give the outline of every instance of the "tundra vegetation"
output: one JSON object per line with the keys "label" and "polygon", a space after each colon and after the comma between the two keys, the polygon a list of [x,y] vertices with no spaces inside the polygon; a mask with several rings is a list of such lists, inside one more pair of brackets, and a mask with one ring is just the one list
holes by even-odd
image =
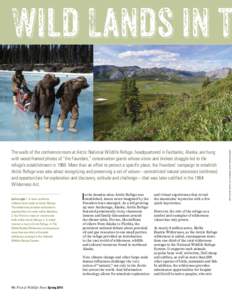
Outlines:
{"label": "tundra vegetation", "polygon": [[[95,81],[95,100],[99,97],[104,97],[108,101],[100,102],[95,101],[95,139],[100,140],[123,141],[218,141],[225,141],[232,140],[232,75],[230,71],[226,78],[215,80],[211,80],[205,77],[182,81],[172,80],[164,80],[140,79],[136,81],[133,79],[126,79],[115,81]],[[133,110],[130,105],[130,99],[134,97],[136,98],[136,109]],[[132,92],[132,85],[134,90],[134,96]]]}

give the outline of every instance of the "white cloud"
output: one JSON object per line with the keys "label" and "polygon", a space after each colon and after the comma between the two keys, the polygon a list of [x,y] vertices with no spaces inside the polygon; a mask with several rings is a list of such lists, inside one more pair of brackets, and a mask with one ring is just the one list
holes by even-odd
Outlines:
{"label": "white cloud", "polygon": [[[175,61],[168,60],[170,61],[163,62],[165,61],[157,62],[153,62],[154,66],[159,68],[164,67],[172,69],[190,71],[196,72],[203,71],[210,71],[224,67],[224,66],[221,61],[215,60],[205,60],[187,59],[179,59]],[[227,66],[229,65],[224,65]]]}
{"label": "white cloud", "polygon": [[157,62],[162,62],[162,61],[164,62],[177,61],[177,57],[167,56],[169,55],[162,55],[164,56],[160,56],[149,58],[149,61],[152,62],[156,63]]}
{"label": "white cloud", "polygon": [[139,57],[153,57],[163,59],[176,58],[180,56],[179,53],[169,52],[170,51],[156,50],[145,50],[141,51],[127,51],[119,53],[118,57],[121,58]]}
{"label": "white cloud", "polygon": [[181,54],[173,52],[161,50],[152,49],[154,50],[131,51],[128,51],[122,52],[118,54],[118,58],[120,59],[120,64],[128,65],[130,64],[134,65],[138,65],[142,67],[155,67],[161,64],[163,66],[162,67],[171,62],[175,62],[179,59],[180,55]]}
{"label": "white cloud", "polygon": [[116,64],[111,61],[113,60],[102,58],[98,57],[100,58],[94,58],[94,65],[113,65]]}

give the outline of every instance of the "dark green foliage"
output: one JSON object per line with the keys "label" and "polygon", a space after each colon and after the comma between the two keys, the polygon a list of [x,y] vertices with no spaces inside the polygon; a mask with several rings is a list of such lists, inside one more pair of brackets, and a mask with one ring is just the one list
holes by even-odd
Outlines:
{"label": "dark green foliage", "polygon": [[123,117],[127,116],[126,101],[127,103],[128,95],[128,82],[127,78],[124,78],[124,80],[122,82],[120,94],[119,109],[119,115],[123,116]]}
{"label": "dark green foliage", "polygon": [[[192,102],[192,96],[198,93],[201,88],[202,80],[191,82],[193,81],[186,81],[181,83],[176,83],[165,81],[162,82],[154,80],[137,80],[136,85],[139,90],[139,95],[141,106],[139,117],[139,121],[134,124],[135,127],[146,119],[148,124],[153,117],[165,115],[167,111],[173,104],[178,103],[182,108],[185,104],[182,98],[182,93],[188,93],[190,97],[187,102]],[[119,115],[119,97],[122,85],[122,81],[104,82],[98,82],[95,82],[94,91],[95,99],[104,98],[108,101],[101,102],[95,101],[94,110],[94,131],[95,139],[100,140],[110,139],[111,137],[112,131],[122,126],[131,127],[131,118]],[[146,136],[146,140],[151,139],[157,131],[157,129],[152,127],[147,130]],[[142,130],[140,130],[140,137],[142,140]],[[145,132],[144,134],[144,140],[145,138]]]}
{"label": "dark green foliage", "polygon": [[63,63],[71,65],[72,64],[78,65],[83,64],[92,64],[93,54],[93,47],[90,45],[0,45],[0,64],[34,64]]}
{"label": "dark green foliage", "polygon": [[[121,141],[187,141],[232,141],[232,76],[230,75],[225,78],[212,82],[205,88],[201,90],[201,84],[192,88],[190,84],[176,84],[164,82],[162,83],[146,81],[136,81],[140,91],[141,105],[138,121],[132,124],[132,118],[115,118],[113,113],[108,123],[101,113],[102,104],[98,104],[97,117],[97,123],[96,131],[103,127],[107,123],[106,131],[98,135],[98,139]],[[112,108],[117,106],[118,100],[117,96],[120,92],[120,83],[109,83],[110,87],[105,97],[111,100],[111,95],[116,95],[112,102],[106,103],[104,107],[108,112],[113,110]],[[108,85],[104,84],[104,88]],[[113,119],[113,122],[109,122]]]}
{"label": "dark green foliage", "polygon": [[138,121],[138,120],[141,108],[141,104],[139,100],[138,96],[130,96],[128,100],[128,112],[131,119],[132,126],[133,125]]}
{"label": "dark green foliage", "polygon": [[136,85],[136,83],[135,79],[132,79],[124,78],[121,85],[120,97],[119,106],[119,111],[121,116],[125,117],[129,116],[131,120],[132,125],[133,124],[138,121],[139,113],[140,113],[141,105],[139,98],[139,91]]}
{"label": "dark green foliage", "polygon": [[129,85],[128,92],[129,96],[131,96],[138,97],[139,95],[139,91],[137,87],[136,86],[136,81],[135,79],[131,79],[130,81],[129,79]]}
{"label": "dark green foliage", "polygon": [[205,77],[207,78],[203,81],[202,88],[205,88],[211,83],[209,77]]}
{"label": "dark green foliage", "polygon": [[111,131],[106,138],[107,140],[142,141],[140,140],[161,141],[225,141],[232,140],[232,76],[211,83],[209,87],[198,94],[192,95],[188,100],[183,102],[182,97],[174,98],[164,105],[156,104],[157,105],[150,117],[147,117],[147,113],[144,113],[139,122],[136,122],[133,126],[128,122],[119,122]]}

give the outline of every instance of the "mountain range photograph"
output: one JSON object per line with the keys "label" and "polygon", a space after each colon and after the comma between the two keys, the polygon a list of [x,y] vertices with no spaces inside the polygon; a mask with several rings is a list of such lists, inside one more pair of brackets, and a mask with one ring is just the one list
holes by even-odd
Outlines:
{"label": "mountain range photograph", "polygon": [[110,46],[94,46],[94,76],[95,80],[94,89],[94,113],[95,117],[94,124],[95,140],[126,141],[224,141],[232,140],[232,46],[218,46],[211,45],[203,46],[165,45],[161,46],[153,45],[139,46],[114,45]]}

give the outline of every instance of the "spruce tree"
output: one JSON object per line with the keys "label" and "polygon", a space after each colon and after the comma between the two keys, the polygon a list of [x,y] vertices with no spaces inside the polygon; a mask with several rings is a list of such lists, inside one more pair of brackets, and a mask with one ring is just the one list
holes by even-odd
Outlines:
{"label": "spruce tree", "polygon": [[130,96],[128,102],[128,108],[130,115],[132,125],[136,122],[138,121],[139,116],[141,108],[141,104],[138,97],[134,96]]}
{"label": "spruce tree", "polygon": [[124,117],[127,116],[127,112],[126,105],[128,98],[128,81],[126,77],[125,77],[122,82],[120,96],[119,110],[119,114]]}
{"label": "spruce tree", "polygon": [[203,81],[202,88],[205,88],[211,83],[209,77],[205,77],[207,78]]}
{"label": "spruce tree", "polygon": [[132,125],[136,122],[138,121],[139,116],[141,109],[141,105],[142,107],[139,97],[139,89],[137,88],[135,79],[131,79],[129,85],[128,98],[127,109],[129,113],[131,120]]}
{"label": "spruce tree", "polygon": [[139,93],[138,88],[136,86],[136,81],[135,79],[131,79],[129,82],[129,86],[128,91],[129,95],[132,96],[138,97]]}

